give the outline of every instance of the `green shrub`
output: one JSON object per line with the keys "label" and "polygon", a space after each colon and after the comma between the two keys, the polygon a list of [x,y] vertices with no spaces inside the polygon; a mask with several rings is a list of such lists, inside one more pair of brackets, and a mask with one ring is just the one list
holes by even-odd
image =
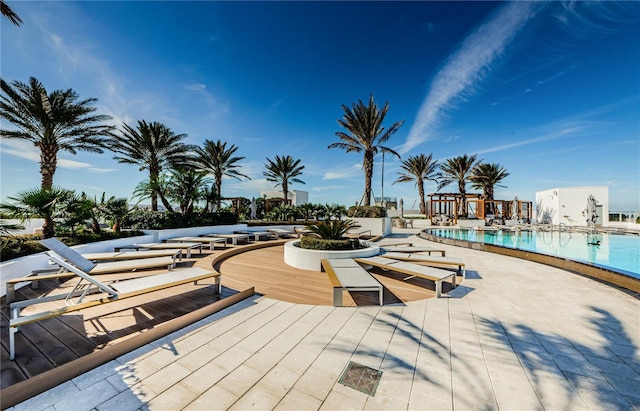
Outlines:
{"label": "green shrub", "polygon": [[358,244],[348,239],[340,240],[328,239],[324,239],[312,236],[303,236],[300,241],[300,247],[304,249],[321,250],[350,250],[354,248],[354,244]]}
{"label": "green shrub", "polygon": [[233,212],[226,210],[222,210],[214,213],[196,214],[187,215],[179,213],[173,213],[165,211],[153,211],[136,209],[128,214],[123,222],[123,227],[135,229],[161,229],[178,228],[193,227],[213,225],[226,225],[237,224],[238,220],[238,216]]}
{"label": "green shrub", "polygon": [[337,240],[341,239],[348,230],[356,226],[356,223],[352,220],[332,220],[328,221],[325,221],[315,224],[310,225],[309,228],[313,233],[318,234],[321,238],[326,239],[330,239]]}
{"label": "green shrub", "polygon": [[385,208],[378,206],[352,206],[348,209],[347,216],[350,217],[373,218],[379,218],[386,217],[386,212]]}

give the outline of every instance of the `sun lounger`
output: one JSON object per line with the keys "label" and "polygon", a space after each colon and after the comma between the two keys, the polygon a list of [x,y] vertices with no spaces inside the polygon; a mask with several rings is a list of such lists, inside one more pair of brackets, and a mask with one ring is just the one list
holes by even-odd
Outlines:
{"label": "sun lounger", "polygon": [[290,238],[294,236],[294,232],[292,232],[288,230],[276,228],[271,228],[273,229],[267,229],[268,232],[273,233],[277,235],[277,238]]}
{"label": "sun lounger", "polygon": [[358,239],[363,235],[367,233],[371,236],[371,230],[369,229],[352,229],[348,231],[347,231],[344,236],[348,238],[353,238]]}
{"label": "sun lounger", "polygon": [[[457,258],[419,254],[407,253],[401,253],[388,251],[380,256],[396,260],[405,261],[420,264],[436,265],[441,266],[441,265],[457,267],[459,274],[460,272],[465,280],[466,278],[466,271],[465,264],[461,259]],[[393,248],[388,249],[392,250]]]}
{"label": "sun lounger", "polygon": [[343,291],[378,291],[379,295],[379,303],[383,306],[383,287],[376,279],[352,259],[323,259],[321,263],[324,270],[326,272],[333,287],[333,306],[343,306]]}
{"label": "sun lounger", "polygon": [[182,249],[175,249],[159,250],[126,251],[94,253],[83,253],[82,256],[88,260],[93,261],[113,261],[137,259],[143,258],[164,257],[172,257],[175,265],[176,259],[180,261],[182,260]]}
{"label": "sun lounger", "polygon": [[431,256],[431,253],[440,253],[444,257],[447,251],[440,249],[436,249],[428,247],[414,246],[394,246],[380,245],[381,249],[384,251],[389,251],[403,253],[427,253]]}
{"label": "sun lounger", "polygon": [[[79,281],[73,289],[66,294],[62,294],[40,297],[10,304],[9,340],[11,361],[15,358],[15,333],[19,331],[19,327],[46,319],[57,317],[93,306],[101,305],[131,297],[171,287],[198,281],[214,277],[216,285],[215,289],[218,295],[221,291],[221,274],[216,272],[197,267],[174,271],[106,284],[98,280],[83,269],[72,264],[54,252],[46,252],[54,262],[79,277]],[[62,307],[20,317],[21,310],[28,306],[57,300],[65,300],[66,305]]]}
{"label": "sun lounger", "polygon": [[239,230],[234,232],[234,234],[245,234],[249,236],[253,236],[255,242],[256,241],[260,241],[261,238],[265,238],[265,240],[277,239],[277,235],[273,233],[271,233],[267,231],[259,231],[243,230]]}
{"label": "sun lounger", "polygon": [[127,249],[132,250],[146,250],[173,249],[178,248],[186,250],[186,258],[190,258],[192,250],[199,249],[199,253],[202,254],[203,243],[199,242],[181,242],[177,243],[137,243],[132,245],[117,247],[113,250],[118,251]]}
{"label": "sun lounger", "polygon": [[215,244],[220,243],[226,248],[226,238],[208,237],[176,237],[175,238],[171,238],[164,240],[168,243],[172,243],[174,242],[183,243],[189,242],[196,243],[201,243],[205,244],[208,243],[211,251],[215,250]]}
{"label": "sun lounger", "polygon": [[87,259],[73,249],[69,247],[55,238],[48,238],[39,242],[75,266],[92,275],[152,268],[165,267],[169,270],[173,269],[175,265],[175,260],[172,256],[162,257],[145,258],[130,260],[95,263]]}
{"label": "sun lounger", "polygon": [[457,273],[441,269],[409,263],[402,261],[394,260],[387,258],[376,256],[375,257],[359,258],[354,258],[355,261],[359,263],[405,274],[415,277],[427,279],[435,282],[436,288],[436,297],[441,297],[442,291],[442,280],[451,277],[454,289],[456,285],[456,274]]}
{"label": "sun lounger", "polygon": [[233,246],[238,245],[238,241],[242,241],[246,243],[249,243],[249,235],[247,234],[217,234],[213,233],[215,234],[208,234],[204,236],[207,237],[215,237],[220,238],[226,240],[224,241],[231,240]]}

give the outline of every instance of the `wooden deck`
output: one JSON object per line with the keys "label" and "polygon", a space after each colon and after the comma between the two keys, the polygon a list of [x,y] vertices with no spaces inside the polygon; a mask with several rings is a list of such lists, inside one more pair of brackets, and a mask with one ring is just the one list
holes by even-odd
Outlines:
{"label": "wooden deck", "polygon": [[[21,332],[16,334],[16,361],[9,361],[8,329],[9,309],[3,297],[0,305],[1,337],[0,360],[2,364],[0,375],[3,389],[59,366],[141,334],[167,321],[187,314],[254,286],[256,293],[275,299],[304,304],[332,305],[332,287],[325,273],[295,269],[283,263],[283,240],[276,240],[273,247],[247,251],[222,260],[214,267],[222,273],[223,292],[221,296],[214,294],[214,279],[205,280],[197,285],[188,284],[95,307],[22,327]],[[415,278],[406,280],[406,276],[380,272],[374,275],[384,286],[384,304],[393,304],[435,297],[435,285],[431,282]],[[72,281],[41,281],[38,288],[24,287],[16,291],[16,301],[45,294],[56,293],[72,285]],[[212,263],[224,255],[236,253],[247,245],[235,247],[226,250],[204,251],[203,255],[197,255],[178,264],[177,268],[195,266],[211,269]],[[377,305],[377,292],[344,293],[344,305]],[[152,274],[163,270],[149,270],[132,273],[100,275],[100,280],[104,281]],[[450,286],[444,284],[443,292],[448,291]]]}

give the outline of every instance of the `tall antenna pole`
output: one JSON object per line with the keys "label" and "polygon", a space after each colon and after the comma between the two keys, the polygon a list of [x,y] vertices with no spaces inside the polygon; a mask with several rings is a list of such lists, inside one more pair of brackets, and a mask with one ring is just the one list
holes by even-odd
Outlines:
{"label": "tall antenna pole", "polygon": [[383,150],[382,153],[382,167],[381,186],[382,184],[381,191],[381,195],[382,195],[381,199],[381,203],[382,205],[385,209],[386,211],[386,207],[384,195],[384,156],[385,154]]}

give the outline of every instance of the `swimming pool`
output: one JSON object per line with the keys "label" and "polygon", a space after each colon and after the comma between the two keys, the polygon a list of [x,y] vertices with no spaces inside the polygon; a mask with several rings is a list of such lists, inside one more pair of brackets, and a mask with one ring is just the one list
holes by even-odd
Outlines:
{"label": "swimming pool", "polygon": [[640,279],[640,236],[600,233],[593,234],[576,232],[540,231],[483,230],[467,229],[435,228],[425,230],[426,233],[439,237],[475,242],[534,252],[572,260],[601,267]]}

